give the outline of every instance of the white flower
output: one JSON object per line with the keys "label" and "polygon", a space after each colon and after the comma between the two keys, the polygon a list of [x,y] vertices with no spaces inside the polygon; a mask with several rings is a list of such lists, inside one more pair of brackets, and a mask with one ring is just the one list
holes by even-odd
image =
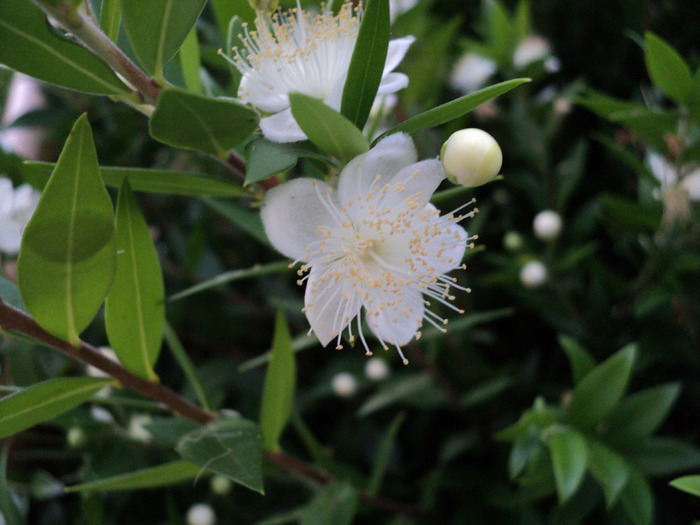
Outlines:
{"label": "white flower", "polygon": [[404,360],[400,347],[418,336],[424,319],[444,331],[445,320],[425,307],[431,305],[424,297],[444,304],[456,311],[463,312],[451,304],[450,288],[464,289],[444,274],[462,266],[462,258],[469,239],[464,229],[456,223],[463,218],[455,214],[470,202],[444,217],[428,200],[446,175],[437,159],[416,162],[417,154],[409,135],[394,134],[380,141],[374,149],[353,159],[341,172],[336,189],[321,181],[304,178],[293,180],[268,191],[260,213],[266,233],[274,247],[286,256],[304,263],[298,273],[309,272],[299,283],[307,281],[304,309],[313,331],[324,346],[337,337],[336,347],[341,348],[342,333],[347,327],[349,342],[355,341],[351,321],[357,318],[357,331],[367,354],[371,355],[362,331],[361,312],[363,308],[369,327],[385,349],[392,343]]}
{"label": "white flower", "polygon": [[[266,138],[278,142],[293,142],[307,139],[292,116],[288,95],[293,91],[323,100],[327,105],[336,110],[340,109],[342,94],[359,29],[361,13],[354,17],[352,3],[345,3],[335,17],[327,5],[323,7],[321,14],[314,16],[303,12],[299,6],[288,13],[277,12],[268,18],[259,12],[256,22],[256,31],[246,32],[242,39],[245,44],[245,50],[234,49],[236,56],[233,62],[243,75],[239,89],[239,96],[244,101],[271,115],[263,118],[260,122],[261,129]],[[398,65],[415,39],[411,36],[390,41],[382,79],[377,95],[381,96],[396,92],[408,86],[408,76],[392,72]]]}
{"label": "white flower", "polygon": [[647,163],[654,177],[660,182],[662,191],[664,191],[677,185],[686,190],[691,201],[700,201],[700,167],[696,165],[691,165],[682,168],[680,177],[677,168],[673,165],[663,156],[655,152],[649,152],[647,155]]}
{"label": "white flower", "polygon": [[469,128],[454,132],[442,146],[440,155],[447,177],[451,182],[468,187],[476,187],[488,183],[498,174],[502,164],[502,152],[496,140],[489,134],[481,129]]}
{"label": "white flower", "polygon": [[390,12],[390,18],[391,24],[401,15],[406,12],[410,10],[418,4],[418,0],[389,0]]}
{"label": "white flower", "polygon": [[450,78],[450,86],[457,91],[467,94],[477,90],[484,86],[486,82],[497,70],[497,66],[495,62],[476,53],[471,52],[467,52],[458,60],[453,69]]}
{"label": "white flower", "polygon": [[341,372],[334,375],[331,382],[331,388],[336,395],[346,398],[352,397],[357,392],[358,384],[356,378],[351,374],[347,372]]}
{"label": "white flower", "polygon": [[37,206],[41,194],[26,183],[15,189],[9,179],[0,177],[0,251],[12,256],[18,253],[20,249],[22,234]]}
{"label": "white flower", "polygon": [[210,505],[202,503],[197,503],[189,508],[187,512],[186,519],[187,525],[214,525],[217,520],[216,514]]}
{"label": "white flower", "polygon": [[550,43],[542,37],[537,35],[529,35],[519,43],[515,50],[513,57],[513,66],[518,70],[524,69],[529,65],[534,62],[553,58],[554,60],[544,66],[548,72],[556,72],[559,68],[559,60],[552,56],[552,52]]}
{"label": "white flower", "polygon": [[533,221],[533,229],[535,234],[540,240],[549,241],[556,239],[559,235],[562,229],[563,223],[560,215],[556,212],[552,210],[543,210],[536,215]]}
{"label": "white flower", "polygon": [[378,381],[386,378],[390,375],[391,371],[385,360],[378,357],[371,357],[366,361],[364,371],[366,376],[371,380]]}
{"label": "white flower", "polygon": [[536,288],[541,286],[548,280],[548,272],[546,266],[541,262],[536,260],[529,262],[522,267],[519,277],[522,285],[528,288]]}
{"label": "white flower", "polygon": [[136,441],[147,443],[153,439],[153,435],[144,427],[153,421],[152,420],[151,416],[143,414],[136,414],[131,417],[128,428],[127,433],[130,438]]}

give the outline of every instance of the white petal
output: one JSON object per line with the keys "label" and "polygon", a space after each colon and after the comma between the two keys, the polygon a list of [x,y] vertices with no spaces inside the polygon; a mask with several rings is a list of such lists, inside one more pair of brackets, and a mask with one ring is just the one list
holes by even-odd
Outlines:
{"label": "white petal", "polygon": [[377,182],[376,178],[378,174],[383,182],[389,180],[402,169],[414,163],[417,158],[417,153],[409,135],[402,133],[396,133],[385,138],[379,142],[370,151],[355,158],[343,169],[338,182],[338,197],[343,206],[347,205],[348,201],[363,197],[368,193]]}
{"label": "white petal", "polygon": [[0,221],[0,252],[4,252],[10,254],[15,254],[19,252],[21,243],[22,229],[15,221],[9,220]]}
{"label": "white petal", "polygon": [[[370,297],[373,301],[370,305],[365,301],[367,323],[372,331],[380,340],[389,345],[403,345],[409,342],[416,334],[420,327],[424,312],[424,301],[420,289],[416,286],[402,288],[402,294],[400,295],[392,291],[374,291]],[[385,304],[383,308],[378,307]]]}
{"label": "white petal", "polygon": [[305,296],[306,315],[312,329],[324,347],[333,339],[337,337],[358,314],[361,307],[359,296],[352,287],[352,282],[347,279],[336,280],[332,278],[324,278],[329,270],[333,271],[332,265],[316,265],[311,270],[307,282]]}
{"label": "white petal", "polygon": [[444,274],[460,266],[466,250],[468,234],[464,228],[457,224],[451,224],[444,218],[444,225],[439,228],[441,234],[432,238],[425,246],[428,256],[433,258],[429,261],[435,269],[434,274]]}
{"label": "white petal", "polygon": [[647,162],[654,177],[661,183],[662,187],[666,187],[675,184],[677,180],[677,174],[675,168],[661,155],[655,152],[650,152],[647,156]]}
{"label": "white petal", "polygon": [[292,114],[291,109],[287,109],[274,115],[261,119],[260,123],[260,127],[265,137],[269,140],[276,142],[283,143],[296,142],[306,140],[306,136],[296,122]]}
{"label": "white petal", "polygon": [[383,77],[377,92],[378,96],[394,93],[408,86],[409,80],[405,74],[401,73],[389,73]]}
{"label": "white petal", "polygon": [[401,208],[408,205],[408,199],[416,201],[423,206],[428,203],[432,195],[439,185],[445,178],[444,168],[438,159],[430,159],[410,165],[404,168],[387,181],[391,189],[385,193],[377,206],[386,209],[397,207]]}
{"label": "white petal", "polygon": [[681,186],[687,190],[689,194],[689,198],[693,201],[700,201],[700,169],[697,169],[692,172],[686,175],[681,182]]}
{"label": "white petal", "polygon": [[245,102],[253,105],[266,112],[275,113],[283,110],[289,107],[288,93],[277,86],[273,86],[266,82],[258,75],[250,73],[245,73],[242,78],[239,86],[238,93],[241,98],[244,98]]}
{"label": "white petal", "polygon": [[389,42],[383,74],[386,76],[386,74],[394,70],[405,56],[409,48],[415,40],[415,37],[411,36],[395,39]]}
{"label": "white petal", "polygon": [[314,181],[308,178],[300,178],[287,182],[268,191],[262,204],[261,217],[266,235],[274,247],[284,255],[296,260],[305,260],[306,250],[310,243],[319,240],[320,236],[317,230],[319,225],[333,227],[336,221],[318,195],[325,195],[330,186],[321,181]]}

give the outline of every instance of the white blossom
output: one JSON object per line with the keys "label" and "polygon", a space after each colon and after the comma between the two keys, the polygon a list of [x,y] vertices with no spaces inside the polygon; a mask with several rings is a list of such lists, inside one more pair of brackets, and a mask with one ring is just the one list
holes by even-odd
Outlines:
{"label": "white blossom", "polygon": [[145,428],[152,420],[151,416],[143,414],[136,414],[131,416],[127,432],[128,436],[135,441],[146,443],[150,442],[154,438],[151,432]]}
{"label": "white blossom", "polygon": [[549,41],[538,35],[529,35],[519,43],[515,50],[513,57],[513,66],[518,70],[524,69],[532,63],[545,60],[545,70],[551,73],[557,72],[560,67],[560,63],[558,59],[552,55],[552,50]]}
{"label": "white blossom", "polygon": [[441,160],[447,177],[451,182],[468,187],[476,187],[488,183],[498,174],[502,164],[502,152],[496,140],[489,134],[481,129],[469,128],[454,132],[443,145],[441,149]]}
{"label": "white blossom", "polygon": [[0,176],[0,252],[10,255],[16,255],[20,249],[22,234],[37,206],[41,194],[26,183],[14,189],[9,179]]}
{"label": "white blossom", "polygon": [[540,240],[549,241],[556,239],[561,232],[563,225],[561,216],[556,212],[552,210],[543,210],[536,215],[533,221],[533,230],[535,234]]}
{"label": "white blossom", "polygon": [[677,185],[687,191],[691,201],[700,201],[700,166],[694,165],[683,166],[680,171],[663,156],[660,154],[652,151],[647,154],[647,163],[653,175],[660,182],[662,192]]}
{"label": "white blossom", "polygon": [[[239,86],[239,97],[269,115],[261,119],[260,126],[265,137],[276,142],[296,142],[307,138],[293,118],[288,95],[294,91],[319,99],[335,110],[340,110],[342,94],[360,25],[361,10],[354,17],[352,3],[346,3],[335,16],[326,4],[317,16],[304,12],[299,5],[288,12],[277,12],[268,17],[259,12],[256,21],[256,30],[240,35],[246,49],[234,48],[235,57],[232,61],[243,75]],[[390,41],[382,78],[377,95],[381,96],[396,92],[408,86],[408,76],[394,71],[415,39],[411,36]]]}
{"label": "white blossom", "polygon": [[341,372],[334,375],[331,382],[331,388],[336,395],[346,398],[352,397],[357,392],[358,384],[356,378],[351,374],[347,372]]}
{"label": "white blossom", "polygon": [[476,91],[485,85],[487,81],[497,70],[497,64],[492,60],[473,52],[467,52],[461,56],[454,66],[450,78],[450,86],[457,91],[467,94]]}
{"label": "white blossom", "polygon": [[378,381],[387,378],[391,373],[389,366],[384,359],[377,357],[371,357],[366,361],[364,371],[366,376],[371,380]]}
{"label": "white blossom", "polygon": [[202,503],[198,503],[192,506],[187,510],[186,521],[187,525],[213,525],[216,523],[217,519],[216,515],[213,509],[210,505]]}
{"label": "white blossom", "polygon": [[522,268],[519,276],[522,285],[528,288],[537,288],[543,285],[548,280],[548,272],[546,267],[541,261],[536,260],[526,263]]}
{"label": "white blossom", "polygon": [[349,342],[356,340],[351,321],[356,319],[357,333],[367,354],[371,355],[361,327],[363,309],[369,327],[385,349],[392,343],[404,358],[400,348],[419,334],[424,320],[443,331],[447,321],[428,309],[431,299],[462,313],[452,303],[451,288],[464,289],[445,273],[463,267],[461,262],[469,239],[464,229],[457,224],[463,217],[457,213],[473,201],[444,216],[428,201],[445,176],[440,161],[436,159],[417,162],[417,153],[409,135],[394,134],[380,141],[374,149],[353,159],[340,173],[337,189],[321,181],[304,178],[293,180],[268,191],[260,212],[266,233],[274,247],[288,257],[304,263],[298,273],[310,272],[298,284],[306,283],[304,311],[314,332],[324,346],[336,338],[336,348],[340,348],[343,331],[347,329]]}

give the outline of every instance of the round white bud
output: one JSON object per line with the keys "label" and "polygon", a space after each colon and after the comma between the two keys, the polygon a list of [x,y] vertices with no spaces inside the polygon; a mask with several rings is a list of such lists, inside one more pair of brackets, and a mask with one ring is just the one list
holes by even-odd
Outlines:
{"label": "round white bud", "polygon": [[542,262],[536,260],[526,263],[521,269],[519,277],[522,285],[528,288],[537,288],[544,284],[548,278],[548,270]]}
{"label": "round white bud", "polygon": [[80,448],[85,445],[87,441],[87,437],[85,432],[82,428],[78,427],[71,427],[68,431],[66,435],[66,442],[70,448]]}
{"label": "round white bud", "polygon": [[366,362],[364,371],[366,376],[371,380],[378,381],[387,378],[391,372],[389,367],[384,359],[377,357],[370,357]]}
{"label": "round white bud", "polygon": [[187,525],[214,525],[216,522],[216,514],[210,505],[201,503],[199,503],[190,507],[187,512],[186,519]]}
{"label": "round white bud", "polygon": [[549,241],[556,239],[559,235],[562,229],[563,223],[560,215],[556,212],[552,210],[545,210],[538,213],[533,220],[533,229],[535,234],[540,240]]}
{"label": "round white bud", "polygon": [[460,130],[452,134],[442,146],[440,156],[447,177],[451,182],[468,187],[480,186],[490,181],[498,174],[502,164],[502,155],[501,148],[493,137],[484,131],[476,128],[469,128]]}
{"label": "round white bud", "polygon": [[228,477],[221,475],[216,475],[211,478],[210,483],[210,488],[212,492],[218,495],[224,495],[228,494],[231,490],[232,486],[232,482]]}
{"label": "round white bud", "polygon": [[517,232],[513,231],[509,231],[504,235],[503,240],[503,245],[507,250],[512,251],[517,251],[521,249],[524,244],[522,236]]}
{"label": "round white bud", "polygon": [[342,372],[335,375],[332,379],[331,385],[334,393],[338,396],[348,398],[353,396],[357,392],[358,386],[357,381],[352,374],[346,372]]}

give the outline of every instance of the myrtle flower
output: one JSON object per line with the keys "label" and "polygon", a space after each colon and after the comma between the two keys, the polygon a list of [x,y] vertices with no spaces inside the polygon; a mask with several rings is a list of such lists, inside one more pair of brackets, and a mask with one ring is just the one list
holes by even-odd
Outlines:
{"label": "myrtle flower", "polygon": [[[256,29],[239,36],[245,45],[245,49],[234,48],[235,57],[232,61],[242,74],[238,97],[270,115],[261,119],[260,126],[265,137],[276,142],[296,142],[307,138],[292,116],[288,95],[293,91],[323,100],[327,105],[336,110],[340,109],[342,93],[359,30],[361,10],[354,17],[352,3],[346,3],[335,16],[326,4],[318,16],[303,12],[299,5],[288,13],[278,12],[268,17],[259,11],[256,21]],[[408,86],[408,76],[393,72],[403,58],[413,41],[414,37],[405,37],[390,41],[382,79],[377,95],[381,96],[396,92]]]}
{"label": "myrtle flower", "polygon": [[390,344],[396,347],[405,363],[401,348],[414,337],[418,338],[424,320],[443,331],[447,321],[429,309],[430,301],[441,303],[459,312],[464,312],[452,305],[451,288],[466,290],[455,283],[456,279],[446,276],[449,271],[463,267],[461,262],[469,240],[465,230],[457,224],[463,217],[456,214],[471,201],[444,217],[428,200],[445,177],[440,161],[435,159],[418,162],[415,147],[407,134],[394,134],[380,141],[374,149],[353,159],[340,173],[337,189],[319,180],[304,178],[292,180],[269,191],[263,203],[261,214],[266,233],[274,247],[286,256],[303,263],[298,274],[309,273],[297,282],[306,284],[304,311],[313,331],[324,346],[336,338],[336,348],[342,348],[341,339],[345,329],[351,344],[356,340],[351,321],[356,320],[356,331],[367,354],[372,355],[362,331],[362,309],[369,327],[385,350]]}
{"label": "myrtle flower", "polygon": [[652,173],[661,185],[661,190],[664,191],[678,185],[687,191],[690,200],[696,201],[700,201],[700,166],[694,165],[684,166],[680,171],[663,156],[655,152],[649,152],[647,155],[647,163]]}
{"label": "myrtle flower", "polygon": [[0,252],[10,255],[16,255],[19,251],[23,232],[37,206],[41,194],[26,183],[14,189],[10,179],[0,177]]}
{"label": "myrtle flower", "polygon": [[476,53],[472,52],[468,52],[461,56],[454,66],[450,78],[450,86],[457,91],[467,94],[476,91],[485,85],[488,80],[497,70],[497,64],[492,60]]}

